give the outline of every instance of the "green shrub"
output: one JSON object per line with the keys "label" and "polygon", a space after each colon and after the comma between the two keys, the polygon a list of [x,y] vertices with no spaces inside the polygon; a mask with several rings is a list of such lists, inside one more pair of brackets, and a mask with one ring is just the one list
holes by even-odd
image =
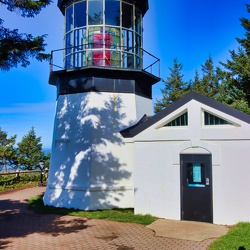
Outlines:
{"label": "green shrub", "polygon": [[24,174],[20,174],[20,182],[26,183],[32,181],[40,181],[40,173],[32,173],[26,174],[26,173]]}
{"label": "green shrub", "polygon": [[15,175],[14,178],[11,174],[11,176],[9,175],[5,175],[7,176],[0,176],[0,186],[4,186],[13,185],[15,182],[16,184],[16,179]]}
{"label": "green shrub", "polygon": [[[18,175],[15,173],[14,173],[10,175],[0,175],[0,191],[2,190],[6,190],[20,188],[26,187],[37,186],[39,182],[40,184],[40,179],[41,177],[40,172],[30,172],[25,173],[19,173],[19,175]],[[46,180],[45,176],[43,174],[42,179],[42,181],[45,182]]]}

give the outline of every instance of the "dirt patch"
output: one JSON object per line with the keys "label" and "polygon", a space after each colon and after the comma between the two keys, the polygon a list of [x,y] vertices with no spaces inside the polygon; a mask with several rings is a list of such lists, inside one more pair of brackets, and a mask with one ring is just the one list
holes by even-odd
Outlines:
{"label": "dirt patch", "polygon": [[0,195],[2,195],[14,193],[22,190],[27,189],[27,187],[22,187],[24,188],[20,188],[7,190],[0,191]]}

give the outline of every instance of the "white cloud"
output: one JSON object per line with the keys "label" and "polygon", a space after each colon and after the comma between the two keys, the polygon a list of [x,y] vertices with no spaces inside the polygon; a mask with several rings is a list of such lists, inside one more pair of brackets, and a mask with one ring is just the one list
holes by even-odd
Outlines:
{"label": "white cloud", "polygon": [[0,115],[7,114],[12,114],[10,115],[17,114],[25,114],[30,113],[28,114],[35,113],[54,112],[55,108],[55,102],[50,102],[46,103],[14,103],[4,107],[0,107]]}
{"label": "white cloud", "polygon": [[54,117],[55,109],[55,103],[49,102],[47,103],[14,103],[9,105],[5,107],[0,107],[0,126],[2,130],[7,132],[9,136],[17,134],[17,142],[19,142],[25,134],[26,135],[30,130],[33,126],[37,135],[42,137],[42,141],[44,148],[50,148],[52,139]]}

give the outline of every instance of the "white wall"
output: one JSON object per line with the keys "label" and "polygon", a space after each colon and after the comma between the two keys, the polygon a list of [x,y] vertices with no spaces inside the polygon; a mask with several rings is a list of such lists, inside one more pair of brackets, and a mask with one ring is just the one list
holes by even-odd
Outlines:
{"label": "white wall", "polygon": [[250,175],[249,158],[250,140],[236,140],[234,141],[222,141],[218,142],[221,148],[221,166],[213,166],[213,187],[214,209],[214,223],[219,224],[234,224],[240,221],[250,221],[250,201],[249,197],[250,191],[250,180],[249,182]]}
{"label": "white wall", "polygon": [[152,104],[151,100],[131,94],[103,93],[91,92],[87,93],[65,95],[59,96],[57,103],[57,109],[55,121],[52,147],[51,162],[48,183],[44,198],[45,204],[60,207],[72,207],[82,209],[95,209],[117,207],[134,207],[133,159],[133,145],[126,145],[123,138],[119,132],[123,129],[134,124],[146,113],[152,114]]}
{"label": "white wall", "polygon": [[[173,151],[170,143],[151,142],[141,143],[139,142],[135,144],[135,168],[134,172],[135,178],[135,213],[142,214],[150,214],[162,218],[176,219],[180,219],[180,203],[175,201],[180,200],[180,168],[173,164]],[[139,152],[141,152],[139,157]]]}

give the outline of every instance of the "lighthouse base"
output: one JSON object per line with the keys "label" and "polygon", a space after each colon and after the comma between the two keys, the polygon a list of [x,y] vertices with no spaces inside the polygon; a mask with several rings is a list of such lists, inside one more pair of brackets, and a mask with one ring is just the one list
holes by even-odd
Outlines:
{"label": "lighthouse base", "polygon": [[56,207],[75,208],[73,209],[88,210],[109,209],[118,208],[134,208],[134,191],[133,187],[128,188],[114,188],[104,189],[96,188],[88,190],[75,190],[47,187],[47,189],[44,198],[44,204]]}
{"label": "lighthouse base", "polygon": [[134,185],[133,181],[134,163],[134,143],[125,143],[120,131],[136,123],[143,115],[152,113],[152,103],[151,99],[130,93],[111,93],[89,92],[87,93],[80,93],[63,95],[59,95],[57,102],[54,130],[50,163],[49,174],[44,200],[45,205],[78,209],[87,210],[108,209],[117,207],[120,208],[129,208],[134,207]]}

